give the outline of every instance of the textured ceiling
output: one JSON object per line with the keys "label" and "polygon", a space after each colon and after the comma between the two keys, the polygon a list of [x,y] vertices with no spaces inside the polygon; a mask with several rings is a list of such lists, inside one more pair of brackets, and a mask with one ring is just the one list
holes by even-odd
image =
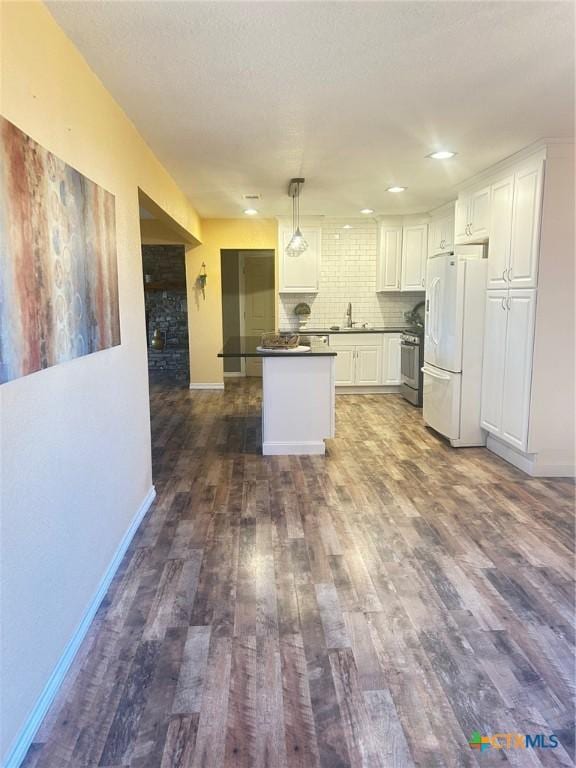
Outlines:
{"label": "textured ceiling", "polygon": [[[204,217],[242,216],[243,193],[260,193],[263,198],[254,205],[266,216],[290,213],[287,185],[290,176],[306,176],[302,199],[302,213],[352,217],[363,207],[373,207],[377,213],[409,213],[428,209],[451,199],[455,184],[540,138],[572,136],[574,101],[574,5],[570,2],[188,2],[48,1],[49,9]],[[442,146],[457,150],[457,157],[443,163],[424,156]],[[392,184],[403,184],[408,190],[396,196],[384,190]]]}

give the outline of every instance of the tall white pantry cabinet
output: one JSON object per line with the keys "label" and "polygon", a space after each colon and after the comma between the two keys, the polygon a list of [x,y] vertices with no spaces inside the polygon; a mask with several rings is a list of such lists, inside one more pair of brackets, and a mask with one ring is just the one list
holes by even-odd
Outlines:
{"label": "tall white pantry cabinet", "polygon": [[481,417],[481,425],[488,432],[487,447],[533,476],[574,476],[574,451],[575,431],[574,401],[575,397],[574,264],[574,219],[573,144],[555,143],[545,145],[537,152],[501,169],[490,178],[490,213]]}

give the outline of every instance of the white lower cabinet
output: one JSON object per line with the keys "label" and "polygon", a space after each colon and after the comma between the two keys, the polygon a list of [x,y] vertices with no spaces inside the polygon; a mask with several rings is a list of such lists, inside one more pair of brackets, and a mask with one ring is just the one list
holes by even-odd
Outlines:
{"label": "white lower cabinet", "polygon": [[383,334],[381,378],[380,384],[390,386],[397,386],[401,384],[401,337],[399,333],[390,333],[388,334]]}
{"label": "white lower cabinet", "polygon": [[506,304],[508,294],[508,290],[492,290],[487,292],[485,318],[483,366],[482,378],[481,427],[498,436],[500,436],[502,412],[502,397],[505,361],[506,357],[506,331],[508,315]]}
{"label": "white lower cabinet", "polygon": [[508,315],[502,405],[501,439],[522,450],[527,450],[534,330],[536,299],[536,291],[532,289],[516,289],[510,291],[507,301]]}
{"label": "white lower cabinet", "polygon": [[335,380],[336,386],[372,387],[377,386],[397,386],[401,383],[400,364],[400,333],[385,334],[373,333],[348,334],[330,335],[330,345],[337,353],[335,364]]}
{"label": "white lower cabinet", "polygon": [[482,427],[503,441],[522,451],[527,451],[528,436],[536,296],[536,290],[531,289],[487,291],[484,348],[481,423]]}
{"label": "white lower cabinet", "polygon": [[358,346],[356,349],[356,362],[355,383],[360,386],[377,386],[380,382],[380,375],[382,356],[381,345],[373,345],[371,346]]}
{"label": "white lower cabinet", "polygon": [[[351,386],[355,384],[355,354],[356,348],[353,346],[338,346],[335,362],[335,382],[336,386]],[[333,343],[331,346],[335,346]]]}

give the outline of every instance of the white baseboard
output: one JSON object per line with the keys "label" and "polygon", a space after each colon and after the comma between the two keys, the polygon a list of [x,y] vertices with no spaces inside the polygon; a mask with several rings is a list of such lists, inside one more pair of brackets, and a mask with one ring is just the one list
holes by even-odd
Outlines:
{"label": "white baseboard", "polygon": [[225,378],[242,377],[246,377],[246,373],[239,371],[237,372],[224,372],[224,374],[223,374]]}
{"label": "white baseboard", "polygon": [[343,386],[337,385],[335,390],[336,395],[355,394],[399,394],[401,391],[400,386],[392,385],[357,386],[359,385]]}
{"label": "white baseboard", "polygon": [[190,382],[189,386],[190,390],[224,390],[224,382],[202,383]]}
{"label": "white baseboard", "polygon": [[559,462],[552,462],[539,454],[523,453],[512,447],[505,444],[493,436],[488,434],[486,447],[497,455],[531,476],[536,477],[576,477],[576,469],[573,462],[565,460],[569,457],[564,456],[563,460],[559,455]]}
{"label": "white baseboard", "polygon": [[325,445],[324,441],[308,441],[304,442],[263,442],[263,455],[325,455]]}
{"label": "white baseboard", "polygon": [[137,530],[157,494],[153,485],[139,508],[121,542],[78,626],[57,663],[41,694],[18,735],[3,764],[3,768],[19,768],[30,746],[39,727],[63,682],[69,668],[74,659],[119,566]]}

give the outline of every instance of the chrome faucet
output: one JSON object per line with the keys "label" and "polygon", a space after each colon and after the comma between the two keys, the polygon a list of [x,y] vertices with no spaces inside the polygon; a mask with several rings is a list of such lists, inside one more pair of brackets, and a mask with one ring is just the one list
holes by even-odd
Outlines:
{"label": "chrome faucet", "polygon": [[346,313],[347,320],[346,325],[349,329],[353,327],[352,314],[352,305],[349,301]]}

